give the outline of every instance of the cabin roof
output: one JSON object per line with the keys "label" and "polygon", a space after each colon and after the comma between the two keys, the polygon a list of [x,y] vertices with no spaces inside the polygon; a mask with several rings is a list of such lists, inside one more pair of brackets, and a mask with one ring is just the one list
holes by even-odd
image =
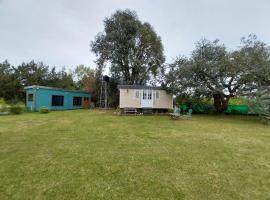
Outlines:
{"label": "cabin roof", "polygon": [[138,85],[118,85],[118,89],[142,89],[157,90],[162,90],[163,88],[159,86],[154,86]]}
{"label": "cabin roof", "polygon": [[85,93],[90,94],[89,92],[81,90],[73,90],[61,88],[53,87],[44,86],[36,85],[30,85],[32,86],[28,86],[24,87],[25,90],[32,89],[36,88],[37,89],[41,88],[42,89],[57,90],[69,92]]}

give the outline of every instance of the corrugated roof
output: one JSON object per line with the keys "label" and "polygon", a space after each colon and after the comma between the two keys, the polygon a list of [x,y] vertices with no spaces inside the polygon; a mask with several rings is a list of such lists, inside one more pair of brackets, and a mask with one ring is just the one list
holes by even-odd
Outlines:
{"label": "corrugated roof", "polygon": [[159,87],[153,86],[139,85],[118,85],[118,89],[144,89],[157,90],[161,90],[164,88],[157,86]]}
{"label": "corrugated roof", "polygon": [[90,94],[89,92],[80,90],[73,90],[61,88],[51,87],[46,86],[34,85],[30,85],[32,86],[28,86],[24,87],[25,90],[30,89],[36,88],[39,89],[39,88],[53,90],[58,90],[70,92],[77,92]]}

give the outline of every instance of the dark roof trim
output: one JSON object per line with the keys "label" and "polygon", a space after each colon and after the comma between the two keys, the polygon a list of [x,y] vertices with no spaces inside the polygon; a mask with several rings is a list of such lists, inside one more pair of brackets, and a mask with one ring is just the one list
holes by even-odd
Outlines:
{"label": "dark roof trim", "polygon": [[32,86],[28,86],[24,87],[25,90],[30,89],[35,89],[33,88],[40,89],[38,88],[52,90],[57,90],[69,92],[85,93],[90,94],[89,92],[80,90],[73,90],[60,88],[52,87],[43,86],[35,85],[30,85]]}
{"label": "dark roof trim", "polygon": [[144,89],[159,90],[163,90],[163,88],[161,87],[150,86],[140,85],[118,85],[118,89]]}

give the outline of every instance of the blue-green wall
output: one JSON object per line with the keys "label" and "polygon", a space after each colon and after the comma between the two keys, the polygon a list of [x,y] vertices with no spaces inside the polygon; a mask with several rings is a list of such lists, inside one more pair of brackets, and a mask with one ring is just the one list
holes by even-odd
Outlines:
{"label": "blue-green wall", "polygon": [[[28,98],[28,94],[36,94],[36,110],[38,111],[40,107],[45,106],[49,108],[51,110],[59,110],[76,109],[83,108],[83,98],[85,97],[89,97],[90,99],[91,95],[90,94],[86,92],[74,91],[67,90],[53,89],[49,89],[39,88],[38,87],[34,88],[26,89],[26,98],[27,96]],[[52,106],[52,95],[59,95],[64,96],[64,105],[62,106]],[[82,105],[80,106],[73,106],[73,97],[76,97],[82,97]],[[29,102],[27,98],[26,99],[26,105],[29,109],[34,110],[34,100]]]}

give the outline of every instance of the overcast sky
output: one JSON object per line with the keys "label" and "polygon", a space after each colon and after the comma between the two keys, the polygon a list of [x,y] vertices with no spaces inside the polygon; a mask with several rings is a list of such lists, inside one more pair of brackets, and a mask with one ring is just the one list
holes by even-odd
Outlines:
{"label": "overcast sky", "polygon": [[218,38],[227,46],[231,49],[235,48],[239,45],[239,41],[242,36],[246,36],[251,33],[256,35],[265,43],[270,44],[270,0],[0,0],[0,62],[7,58],[12,64],[17,65],[24,61],[27,62],[33,59],[36,61],[42,61],[51,66],[55,66],[59,67],[65,66],[69,69],[74,69],[76,65],[83,64],[89,66],[94,66],[95,55],[91,53],[89,45],[97,33],[103,30],[103,21],[106,16],[109,16],[118,9],[123,9],[128,8],[137,11],[140,20],[149,22],[154,28],[159,36],[161,36],[165,52],[166,62],[172,62],[175,57],[179,55],[184,55],[189,56],[192,49],[194,49],[194,43],[203,37],[212,40]]}

